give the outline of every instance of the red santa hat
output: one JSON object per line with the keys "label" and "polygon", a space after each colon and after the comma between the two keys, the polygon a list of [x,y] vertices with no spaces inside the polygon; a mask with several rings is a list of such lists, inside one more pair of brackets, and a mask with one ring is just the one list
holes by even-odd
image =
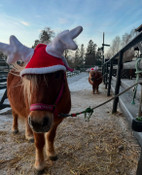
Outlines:
{"label": "red santa hat", "polygon": [[97,66],[93,67],[89,70],[92,71],[96,71],[100,68]]}
{"label": "red santa hat", "polygon": [[64,63],[62,58],[56,57],[47,53],[46,50],[47,45],[41,44],[40,44],[35,48],[34,53],[27,65],[26,65],[25,69],[22,70],[20,74],[22,76],[26,74],[41,74],[50,73],[61,70],[66,71],[66,70],[73,71],[73,69],[71,69]]}

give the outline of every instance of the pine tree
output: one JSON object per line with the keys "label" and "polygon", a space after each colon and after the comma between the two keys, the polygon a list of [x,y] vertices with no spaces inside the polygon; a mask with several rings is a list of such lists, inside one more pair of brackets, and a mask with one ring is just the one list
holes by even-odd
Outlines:
{"label": "pine tree", "polygon": [[46,27],[44,31],[43,29],[40,35],[40,42],[43,43],[49,43],[51,41],[51,37],[52,39],[54,35],[54,31],[52,30],[48,27],[47,28]]}
{"label": "pine tree", "polygon": [[97,45],[95,44],[94,43],[91,39],[88,44],[87,51],[85,59],[85,64],[88,65],[95,65],[97,61],[96,58],[96,49]]}
{"label": "pine tree", "polygon": [[43,30],[41,32],[39,36],[39,39],[35,40],[35,42],[33,46],[31,47],[34,48],[40,43],[43,43],[48,44],[54,36],[55,34],[53,30],[52,30],[48,27]]}

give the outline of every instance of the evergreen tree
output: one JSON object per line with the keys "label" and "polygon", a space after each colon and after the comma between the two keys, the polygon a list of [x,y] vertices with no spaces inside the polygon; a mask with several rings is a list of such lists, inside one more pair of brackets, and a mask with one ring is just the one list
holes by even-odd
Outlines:
{"label": "evergreen tree", "polygon": [[54,35],[54,31],[52,30],[48,27],[47,28],[46,27],[44,31],[43,29],[40,35],[40,42],[43,43],[49,43],[51,41],[51,37],[52,39]]}
{"label": "evergreen tree", "polygon": [[35,40],[35,42],[33,46],[31,47],[34,48],[40,43],[45,43],[45,44],[49,43],[54,36],[55,35],[54,31],[49,28],[48,26],[47,28],[46,28],[43,30],[41,32],[39,36],[39,39]]}
{"label": "evergreen tree", "polygon": [[97,62],[96,57],[96,49],[97,45],[95,44],[94,43],[91,39],[88,44],[87,51],[85,59],[85,64],[88,65],[96,65]]}
{"label": "evergreen tree", "polygon": [[80,56],[80,52],[79,47],[75,52],[74,66],[76,67],[80,66],[81,62]]}
{"label": "evergreen tree", "polygon": [[84,44],[81,44],[80,55],[80,57],[84,60],[85,49],[84,48]]}
{"label": "evergreen tree", "polygon": [[35,40],[35,42],[33,46],[31,47],[34,48],[41,42],[39,40]]}

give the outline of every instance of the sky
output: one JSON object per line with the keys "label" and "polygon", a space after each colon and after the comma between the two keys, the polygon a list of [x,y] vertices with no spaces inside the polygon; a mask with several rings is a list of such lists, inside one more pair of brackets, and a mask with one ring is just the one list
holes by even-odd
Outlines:
{"label": "sky", "polygon": [[[137,28],[138,26],[142,24],[142,0],[21,0],[0,0],[0,42],[9,43],[9,39],[10,35],[15,35],[25,46],[31,47],[36,39],[39,39],[39,35],[41,31],[45,29],[46,27],[50,27],[56,34],[65,30],[75,28],[73,27],[82,26],[84,31],[77,37],[76,41],[79,47],[82,43],[87,47],[89,40],[93,40],[93,42],[97,44],[98,47],[101,47],[103,40],[103,31],[105,34],[105,44],[111,44],[112,40],[117,36],[121,36],[126,33],[128,33],[133,29]],[[105,47],[105,52],[109,49]]]}

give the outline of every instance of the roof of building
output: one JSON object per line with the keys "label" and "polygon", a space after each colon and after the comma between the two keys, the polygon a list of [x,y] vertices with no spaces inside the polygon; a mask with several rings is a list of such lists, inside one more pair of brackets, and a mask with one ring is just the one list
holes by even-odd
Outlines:
{"label": "roof of building", "polygon": [[140,32],[142,31],[142,24],[137,28],[134,30]]}

